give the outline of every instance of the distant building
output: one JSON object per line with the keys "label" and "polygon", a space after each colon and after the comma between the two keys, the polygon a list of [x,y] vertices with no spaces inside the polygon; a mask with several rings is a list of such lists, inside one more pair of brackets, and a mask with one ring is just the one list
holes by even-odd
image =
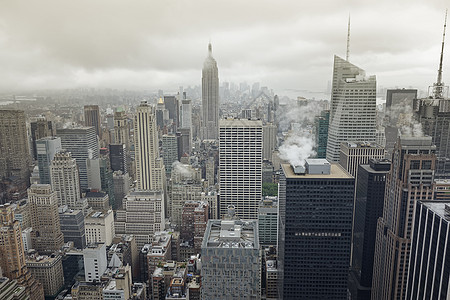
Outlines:
{"label": "distant building", "polygon": [[104,192],[95,191],[91,191],[86,193],[85,197],[87,200],[89,206],[93,208],[93,210],[108,210],[110,207],[109,198],[108,194]]}
{"label": "distant building", "polygon": [[265,197],[260,203],[258,214],[258,230],[259,238],[261,246],[277,245],[278,219],[278,197]]}
{"label": "distant building", "polygon": [[326,154],[328,137],[329,124],[330,112],[329,110],[324,110],[326,111],[322,111],[320,115],[316,117],[315,121],[316,139],[316,143],[317,145],[316,150],[317,154],[316,157],[319,158],[326,158]]}
{"label": "distant building", "polygon": [[272,124],[267,124],[263,126],[263,160],[266,160],[271,161],[272,159],[272,155],[273,151],[277,148],[277,126]]}
{"label": "distant building", "polygon": [[85,105],[84,108],[84,114],[85,126],[90,127],[94,127],[95,131],[97,135],[100,139],[102,138],[101,123],[101,119],[100,115],[99,106],[97,105]]}
{"label": "distant building", "polygon": [[166,171],[166,176],[170,178],[171,171],[172,169],[172,165],[174,162],[178,160],[178,150],[177,137],[173,134],[167,134],[162,136],[162,154]]}
{"label": "distant building", "polygon": [[212,47],[210,43],[208,46],[208,56],[205,60],[203,67],[202,74],[202,140],[211,139],[218,139],[219,127],[219,83],[217,63],[215,59],[212,56]]}
{"label": "distant building", "polygon": [[80,181],[78,167],[76,161],[68,151],[60,151],[54,155],[53,159],[50,166],[50,173],[52,189],[57,192],[58,205],[62,206],[66,205],[71,208],[75,208],[80,200],[81,191],[80,190]]}
{"label": "distant building", "polygon": [[63,234],[65,243],[72,241],[77,249],[82,249],[86,246],[85,227],[85,220],[82,210],[77,210],[67,209],[67,207],[59,207],[59,215],[61,230]]}
{"label": "distant building", "polygon": [[64,279],[63,272],[62,259],[61,255],[57,254],[53,254],[49,256],[41,256],[36,254],[36,255],[27,257],[26,262],[27,267],[37,280],[41,282],[44,290],[44,295],[47,297],[55,297],[64,286]]}
{"label": "distant building", "polygon": [[43,184],[51,184],[51,177],[50,166],[54,157],[61,149],[61,139],[58,137],[45,137],[36,141],[36,157],[38,162],[40,183]]}
{"label": "distant building", "polygon": [[89,244],[83,251],[84,264],[85,274],[85,281],[89,282],[100,281],[100,278],[108,267],[106,252],[106,247],[104,243],[98,244]]}
{"label": "distant building", "polygon": [[385,157],[385,153],[384,148],[376,144],[372,144],[367,142],[342,142],[340,149],[340,158],[339,162],[342,167],[353,176],[356,177],[359,164],[360,165],[365,165],[369,163],[369,159],[382,159]]}
{"label": "distant building", "polygon": [[224,220],[209,220],[204,237],[202,247],[202,299],[260,299],[261,295],[261,255],[256,221]]}
{"label": "distant building", "polygon": [[102,211],[93,211],[90,215],[86,216],[84,223],[85,223],[85,232],[86,242],[88,245],[94,243],[103,243],[108,246],[111,245],[113,237],[115,236],[115,232],[114,215],[112,210]]}
{"label": "distant building", "polygon": [[110,164],[112,171],[122,171],[123,173],[127,173],[127,155],[126,148],[125,144],[112,144],[110,145],[109,146],[109,152]]}

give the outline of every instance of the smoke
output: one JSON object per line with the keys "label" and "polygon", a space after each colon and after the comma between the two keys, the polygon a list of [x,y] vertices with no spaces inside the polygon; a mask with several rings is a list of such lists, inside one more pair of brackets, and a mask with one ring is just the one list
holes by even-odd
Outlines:
{"label": "smoke", "polygon": [[404,100],[390,107],[390,109],[386,111],[386,115],[393,126],[397,127],[401,136],[419,137],[423,136],[422,124],[414,117],[414,113],[412,108],[411,101],[406,98]]}
{"label": "smoke", "polygon": [[280,158],[289,161],[290,164],[294,166],[305,166],[305,160],[310,157],[315,155],[316,153],[314,150],[315,142],[311,132],[302,131],[300,132],[291,132],[284,142],[279,148]]}
{"label": "smoke", "polygon": [[178,161],[174,161],[172,165],[172,173],[176,172],[175,173],[183,177],[187,177],[192,176],[193,172],[193,171],[189,165],[187,165],[183,164]]}
{"label": "smoke", "polygon": [[322,109],[318,101],[305,100],[300,102],[300,105],[285,105],[281,110],[277,112],[279,127],[282,131],[286,131],[290,128],[291,129],[283,143],[279,148],[280,158],[288,161],[291,165],[298,166],[304,166],[306,159],[317,154],[314,150],[315,144],[315,137],[313,131],[315,118],[321,113]]}

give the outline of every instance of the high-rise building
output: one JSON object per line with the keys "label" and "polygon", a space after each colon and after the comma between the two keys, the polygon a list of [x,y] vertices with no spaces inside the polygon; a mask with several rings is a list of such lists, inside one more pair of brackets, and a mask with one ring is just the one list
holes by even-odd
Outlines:
{"label": "high-rise building", "polygon": [[263,246],[277,245],[278,221],[278,201],[277,197],[265,197],[260,203],[258,214],[258,231],[260,243]]}
{"label": "high-rise building", "polygon": [[45,117],[38,117],[36,121],[30,123],[31,134],[33,153],[33,158],[37,160],[36,141],[45,137],[50,137],[55,135],[55,128],[52,121],[48,121]]}
{"label": "high-rise building", "polygon": [[335,55],[334,61],[332,91],[330,117],[326,155],[326,158],[331,162],[339,162],[340,143],[350,141],[363,141],[375,144],[376,134],[376,80],[375,76],[366,77],[365,71],[345,60]]}
{"label": "high-rise building", "polygon": [[114,140],[115,144],[121,144],[125,145],[127,151],[131,145],[130,144],[128,120],[126,113],[124,112],[122,108],[118,108],[116,112],[114,114],[114,130],[115,138]]}
{"label": "high-rise building", "polygon": [[416,203],[421,200],[432,200],[434,191],[433,183],[436,160],[435,152],[436,148],[432,143],[431,137],[405,137],[401,136],[395,146],[392,158],[392,165],[386,179],[386,187],[382,219],[378,218],[376,237],[374,267],[372,286],[372,299],[405,299],[411,243],[413,220]]}
{"label": "high-rise building", "polygon": [[13,208],[9,203],[4,205],[0,205],[0,269],[2,274],[12,280],[17,280],[17,282],[27,288],[27,299],[36,300],[44,300],[44,293],[42,284],[36,281],[29,271],[26,265],[24,248],[21,231],[21,227],[19,221],[15,219]]}
{"label": "high-rise building", "polygon": [[127,153],[125,144],[110,144],[109,147],[109,151],[110,165],[113,172],[116,171],[120,171],[123,173],[127,173]]}
{"label": "high-rise building", "polygon": [[71,208],[75,208],[80,200],[80,182],[78,168],[76,161],[68,151],[60,151],[54,155],[53,159],[50,166],[50,173],[52,189],[57,193],[58,205],[66,205]]}
{"label": "high-rise building", "polygon": [[50,253],[55,251],[59,251],[64,243],[63,235],[61,231],[58,210],[58,204],[57,193],[51,189],[50,184],[33,184],[28,190],[28,202],[27,204],[30,215],[30,224],[33,229],[32,240],[33,249],[34,249],[41,253]]}
{"label": "high-rise building", "polygon": [[348,271],[350,266],[353,201],[355,179],[338,164],[330,164],[326,159],[306,159],[306,168],[293,167],[288,164],[282,164],[282,173],[280,179],[279,194],[278,265],[280,270],[279,287],[280,299],[347,299]]}
{"label": "high-rise building", "polygon": [[97,135],[101,139],[102,135],[101,124],[101,119],[100,115],[99,106],[97,105],[85,105],[84,108],[84,114],[85,126],[90,127],[94,127],[95,131]]}
{"label": "high-rise building", "polygon": [[46,255],[44,256],[36,254],[27,257],[26,262],[27,267],[37,280],[42,284],[44,291],[44,295],[49,298],[56,298],[57,294],[60,292],[64,285],[64,278],[62,262],[62,256],[57,253],[48,256]]}
{"label": "high-rise building", "polygon": [[262,122],[259,120],[225,119],[227,120],[220,120],[219,155],[220,200],[220,215],[223,216],[227,214],[227,209],[229,205],[234,205],[236,209],[236,214],[239,218],[246,219],[257,219],[259,205],[262,195],[262,159],[263,135]]}
{"label": "high-rise building", "polygon": [[96,210],[87,216],[84,221],[85,227],[85,232],[86,242],[88,245],[94,243],[103,243],[108,246],[110,246],[115,235],[114,215],[112,210],[106,210],[100,211]]}
{"label": "high-rise building", "polygon": [[166,171],[166,176],[169,178],[172,170],[172,165],[174,162],[178,160],[178,151],[177,136],[173,134],[167,134],[162,136],[162,154]]}
{"label": "high-rise building", "polygon": [[130,186],[130,178],[128,173],[123,174],[121,171],[117,171],[113,173],[113,177],[114,195],[115,201],[113,207],[114,210],[121,209],[122,207],[123,198],[128,194]]}
{"label": "high-rise building", "polygon": [[339,162],[342,167],[353,176],[356,177],[359,164],[360,165],[364,165],[368,164],[370,159],[382,159],[385,157],[385,153],[384,148],[378,145],[365,142],[358,142],[351,141],[347,142],[342,142],[340,149],[340,158]]}
{"label": "high-rise building", "polygon": [[352,241],[353,247],[351,269],[349,283],[349,289],[354,300],[370,300],[371,292],[375,245],[376,231],[378,218],[382,216],[383,211],[386,176],[390,169],[390,162],[386,160],[379,160],[371,159],[368,165],[360,165],[358,170],[356,192],[354,206]]}
{"label": "high-rise building", "polygon": [[74,247],[78,249],[82,249],[86,246],[85,227],[85,218],[82,211],[80,210],[67,209],[66,205],[59,208],[59,215],[61,230],[63,234],[65,243],[70,242],[70,241],[74,243]]}
{"label": "high-rise building", "polygon": [[165,178],[165,174],[163,161],[159,156],[159,145],[156,124],[154,108],[145,101],[142,101],[140,105],[137,108],[135,120],[134,141],[135,139],[135,154],[136,172],[137,188],[141,190],[162,190]]}
{"label": "high-rise building", "polygon": [[209,212],[208,202],[196,201],[187,201],[184,205],[182,213],[182,220],[181,225],[180,236],[183,241],[193,242],[190,244],[193,245],[196,253],[200,253],[204,234],[208,220]]}
{"label": "high-rise building", "polygon": [[448,256],[450,252],[450,202],[423,202],[419,201],[416,206],[414,222],[414,232],[412,238],[410,267],[408,279],[406,299],[414,300],[427,299],[450,299],[450,260]]}
{"label": "high-rise building", "polygon": [[257,231],[257,221],[253,220],[249,221],[231,220],[209,220],[204,237],[202,247],[202,299],[261,299],[261,254]]}
{"label": "high-rise building", "polygon": [[330,110],[326,110],[321,112],[320,116],[315,117],[316,142],[317,148],[316,146],[317,158],[326,158],[326,153],[328,137],[329,122],[330,114]]}
{"label": "high-rise building", "polygon": [[45,137],[36,141],[36,158],[38,162],[40,183],[43,184],[51,184],[50,166],[55,155],[55,154],[61,150],[61,139],[58,137]]}
{"label": "high-rise building", "polygon": [[178,154],[178,156],[180,159],[183,155],[190,154],[192,150],[192,132],[190,128],[179,128],[177,131]]}
{"label": "high-rise building", "polygon": [[164,101],[165,109],[167,109],[169,116],[170,121],[171,119],[171,131],[174,132],[177,130],[179,121],[178,122],[179,114],[179,102],[176,96],[164,96]]}
{"label": "high-rise building", "polygon": [[61,142],[62,148],[70,152],[75,159],[79,169],[80,185],[81,190],[84,191],[88,189],[87,159],[99,159],[99,146],[96,132],[93,127],[80,127],[78,128],[70,128],[58,129],[56,130],[57,136],[61,137]]}
{"label": "high-rise building", "polygon": [[115,230],[116,234],[132,234],[135,236],[138,249],[141,249],[146,244],[151,243],[153,234],[157,231],[162,231],[165,227],[165,219],[164,196],[162,192],[146,191],[130,191],[123,201],[123,209],[117,211],[115,223]]}
{"label": "high-rise building", "polygon": [[183,99],[181,102],[180,124],[180,128],[186,128],[191,129],[192,127],[192,107],[191,100],[187,99]]}
{"label": "high-rise building", "polygon": [[272,155],[273,151],[277,148],[277,126],[272,124],[267,124],[263,126],[263,159],[266,160],[271,161],[272,159]]}
{"label": "high-rise building", "polygon": [[[83,249],[83,253],[85,274],[85,281],[89,282],[100,281],[100,278],[106,270],[108,265],[106,251],[106,245],[102,243],[95,243],[89,245]],[[91,299],[102,299],[100,298],[88,298]]]}
{"label": "high-rise building", "polygon": [[30,171],[30,158],[26,122],[26,117],[24,111],[18,110],[0,110],[0,178],[7,178],[13,176],[17,177],[24,181],[28,182]]}
{"label": "high-rise building", "polygon": [[210,43],[208,46],[208,56],[205,61],[202,72],[202,139],[217,139],[219,130],[219,81],[217,63],[212,54],[212,47]]}

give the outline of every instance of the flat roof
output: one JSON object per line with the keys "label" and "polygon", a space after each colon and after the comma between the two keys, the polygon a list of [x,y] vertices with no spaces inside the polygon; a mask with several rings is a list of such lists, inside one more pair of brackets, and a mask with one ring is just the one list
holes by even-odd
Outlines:
{"label": "flat roof", "polygon": [[259,241],[257,229],[257,220],[209,220],[207,226],[204,237],[202,248],[237,248],[254,249],[259,248]]}
{"label": "flat roof", "polygon": [[291,165],[289,164],[281,164],[281,166],[283,170],[286,177],[292,179],[301,178],[306,179],[304,178],[311,179],[318,178],[329,179],[336,178],[343,179],[347,178],[348,179],[353,179],[354,177],[347,172],[343,167],[338,164],[331,163],[331,169],[330,174],[298,174],[300,175],[295,174]]}
{"label": "flat roof", "polygon": [[231,128],[232,127],[262,127],[262,122],[261,120],[257,120],[239,119],[233,119],[229,118],[231,119],[223,119],[219,120],[219,127]]}
{"label": "flat roof", "polygon": [[448,222],[450,222],[450,211],[447,211],[447,213],[445,209],[447,205],[448,206],[450,207],[450,202],[448,201],[441,201],[437,202],[422,202],[422,204],[434,212],[440,217]]}

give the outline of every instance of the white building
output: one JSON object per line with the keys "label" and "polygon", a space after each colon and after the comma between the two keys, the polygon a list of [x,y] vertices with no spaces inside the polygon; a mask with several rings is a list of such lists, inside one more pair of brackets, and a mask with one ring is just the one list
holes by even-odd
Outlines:
{"label": "white building", "polygon": [[345,60],[335,55],[334,64],[332,90],[330,118],[326,157],[331,162],[339,162],[340,146],[342,142],[353,141],[363,141],[375,144],[376,138],[376,76],[366,77],[365,71]]}
{"label": "white building", "polygon": [[25,253],[29,251],[28,250],[32,249],[32,242],[31,235],[32,229],[33,228],[29,227],[22,230],[22,237],[24,249]]}
{"label": "white building", "polygon": [[86,247],[83,251],[84,266],[85,272],[85,281],[90,282],[96,281],[100,281],[100,278],[103,274],[107,268],[107,262],[106,247],[103,243],[101,244],[91,244]]}
{"label": "white building", "polygon": [[52,188],[57,194],[59,206],[66,205],[71,208],[75,208],[80,199],[80,181],[78,169],[76,162],[69,151],[62,151],[55,154],[51,163],[50,170],[51,182]]}
{"label": "white building", "polygon": [[112,244],[112,240],[115,235],[114,215],[112,209],[107,211],[95,211],[88,215],[85,219],[85,236],[87,244],[96,243],[104,243],[108,246]]}
{"label": "white building", "polygon": [[219,149],[220,207],[220,216],[226,216],[228,205],[234,205],[236,209],[236,214],[239,218],[248,219],[257,219],[259,203],[262,195],[262,153],[263,143],[262,124],[261,120],[233,119],[220,120]]}

